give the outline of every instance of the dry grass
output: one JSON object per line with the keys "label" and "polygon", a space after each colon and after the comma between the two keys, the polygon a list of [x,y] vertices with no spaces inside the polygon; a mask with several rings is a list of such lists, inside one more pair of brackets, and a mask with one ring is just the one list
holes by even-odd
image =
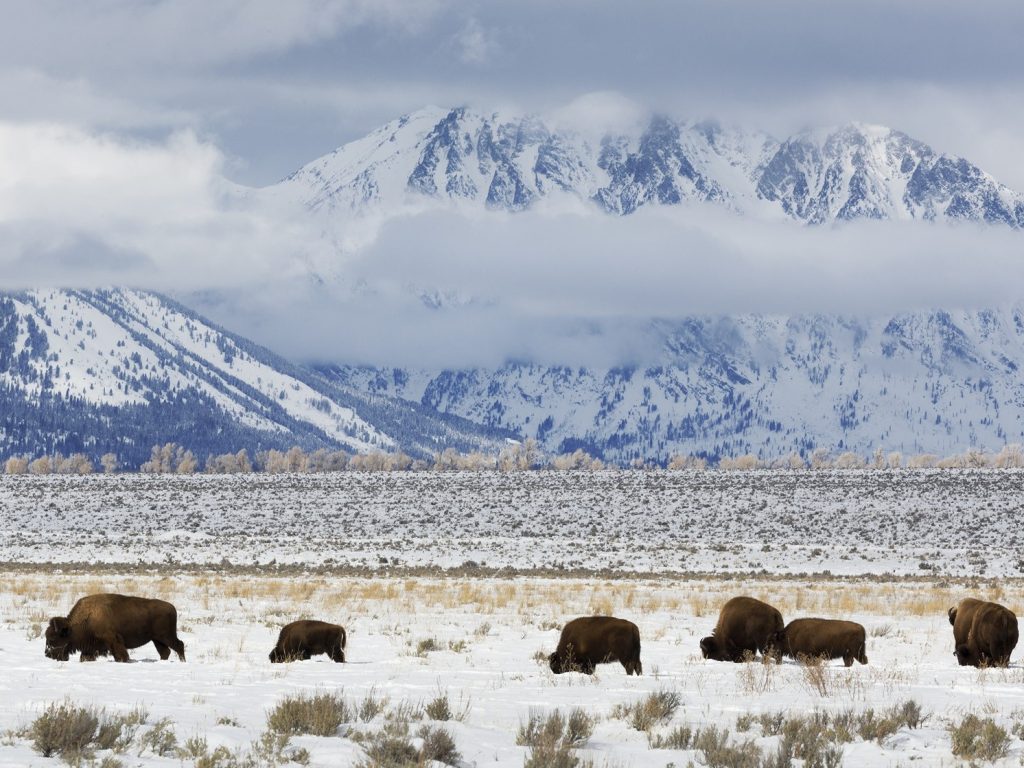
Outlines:
{"label": "dry grass", "polygon": [[[957,584],[937,579],[887,581],[766,577],[762,580],[695,578],[690,587],[682,579],[480,579],[466,576],[402,578],[390,577],[353,577],[340,579],[323,576],[288,577],[207,573],[184,574],[172,579],[146,574],[48,574],[41,568],[38,574],[3,574],[7,581],[5,613],[35,618],[26,630],[53,615],[63,614],[83,594],[114,591],[188,602],[211,612],[226,601],[257,602],[264,606],[260,619],[273,626],[295,618],[295,605],[303,605],[303,613],[344,621],[345,616],[378,611],[382,605],[396,612],[418,612],[425,606],[483,616],[510,612],[527,618],[546,614],[560,627],[567,617],[595,613],[614,614],[618,611],[634,616],[663,611],[712,621],[727,598],[744,593],[776,605],[784,615],[846,616],[864,613],[887,617],[943,615],[968,592],[999,600],[1016,612],[1024,608],[1024,580],[1002,579],[999,584]],[[872,634],[882,638],[891,630],[882,622]]]}

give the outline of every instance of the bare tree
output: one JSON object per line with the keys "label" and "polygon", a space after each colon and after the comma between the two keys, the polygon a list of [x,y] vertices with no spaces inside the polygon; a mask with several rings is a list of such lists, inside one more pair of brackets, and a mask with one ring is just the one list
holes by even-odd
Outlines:
{"label": "bare tree", "polygon": [[11,457],[6,460],[4,467],[6,474],[10,475],[21,474],[26,474],[29,470],[29,462],[27,458],[23,457]]}
{"label": "bare tree", "polygon": [[113,453],[109,452],[100,457],[100,462],[103,472],[107,474],[115,473],[119,468],[119,462],[117,456]]}
{"label": "bare tree", "polygon": [[28,470],[30,474],[37,475],[50,474],[52,471],[52,461],[50,457],[46,456],[42,456],[29,463]]}

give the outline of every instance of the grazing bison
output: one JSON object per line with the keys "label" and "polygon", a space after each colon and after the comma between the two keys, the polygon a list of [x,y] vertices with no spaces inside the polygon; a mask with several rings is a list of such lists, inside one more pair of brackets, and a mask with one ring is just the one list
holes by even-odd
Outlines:
{"label": "grazing bison", "polygon": [[53,617],[45,632],[45,655],[52,659],[67,661],[72,653],[80,653],[80,661],[94,661],[98,655],[111,654],[117,662],[129,662],[128,649],[138,648],[150,642],[154,644],[162,660],[168,659],[173,648],[181,661],[185,661],[184,644],[177,638],[176,627],[177,614],[174,605],[162,600],[112,594],[98,594],[81,598],[73,607],[67,617]]}
{"label": "grazing bison", "polygon": [[327,654],[334,662],[345,663],[346,632],[342,626],[321,621],[311,620],[300,620],[288,624],[281,629],[275,646],[268,656],[272,663],[311,659],[312,655]]}
{"label": "grazing bison", "polygon": [[774,607],[751,597],[735,597],[726,602],[720,612],[713,634],[700,640],[700,647],[704,658],[719,661],[743,662],[758,652],[778,658],[780,653],[773,643],[775,636],[785,628],[781,613]]}
{"label": "grazing bison", "polygon": [[955,607],[950,608],[948,612],[949,623],[953,626],[954,642],[954,654],[956,649],[966,645],[971,626],[976,612],[986,602],[972,598],[965,598]]}
{"label": "grazing bison", "polygon": [[607,616],[577,617],[565,625],[562,631],[556,651],[549,656],[550,668],[556,675],[573,670],[593,675],[597,664],[620,661],[628,674],[642,675],[640,655],[640,637],[638,627],[630,621]]}
{"label": "grazing bison", "polygon": [[852,666],[854,660],[867,665],[865,628],[861,624],[849,621],[812,618],[802,618],[791,621],[782,632],[777,633],[773,643],[785,655],[796,659],[819,658],[842,658],[847,667]]}
{"label": "grazing bison", "polygon": [[1019,637],[1018,621],[1014,613],[1000,604],[966,598],[957,607],[949,609],[948,616],[954,632],[955,653],[960,666],[1007,666]]}

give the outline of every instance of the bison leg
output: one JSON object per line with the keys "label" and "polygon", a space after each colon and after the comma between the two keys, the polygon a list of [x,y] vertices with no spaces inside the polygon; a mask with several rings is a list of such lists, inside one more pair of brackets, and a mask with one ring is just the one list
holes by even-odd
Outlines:
{"label": "bison leg", "polygon": [[844,667],[851,667],[854,662],[854,656],[850,653],[848,653],[843,656]]}
{"label": "bison leg", "polygon": [[166,660],[169,658],[171,651],[167,645],[163,643],[158,640],[154,639],[153,643],[158,653],[161,660]]}
{"label": "bison leg", "polygon": [[80,655],[80,662],[92,662],[97,660],[98,655],[95,653],[87,653],[83,651]]}
{"label": "bison leg", "polygon": [[330,657],[334,662],[339,663],[345,663],[345,654],[343,649],[339,646],[333,649],[330,653]]}
{"label": "bison leg", "polygon": [[122,639],[119,635],[113,638],[109,643],[108,647],[116,662],[125,663],[130,662],[128,651]]}
{"label": "bison leg", "polygon": [[170,648],[174,650],[181,662],[186,662],[185,649],[183,642],[176,637],[169,643]]}
{"label": "bison leg", "polygon": [[628,662],[623,662],[623,665],[628,675],[642,675],[642,665],[640,659],[635,659]]}

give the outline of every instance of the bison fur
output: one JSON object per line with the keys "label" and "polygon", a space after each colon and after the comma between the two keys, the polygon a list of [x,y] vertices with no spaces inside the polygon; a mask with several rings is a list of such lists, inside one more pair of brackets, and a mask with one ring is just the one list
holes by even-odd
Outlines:
{"label": "bison fur", "polygon": [[564,626],[555,652],[549,655],[550,669],[556,674],[572,671],[593,674],[597,664],[619,661],[629,675],[642,675],[642,666],[640,656],[640,636],[638,627],[630,621],[607,616],[592,616],[573,619]]}
{"label": "bison fur", "polygon": [[278,663],[299,660],[309,660],[313,655],[325,654],[338,663],[345,663],[346,634],[345,629],[340,625],[314,620],[301,620],[290,623],[281,629],[276,645],[270,653],[269,658],[272,663]]}
{"label": "bison fur", "polygon": [[730,599],[722,608],[712,635],[703,638],[699,643],[704,658],[719,661],[743,662],[750,659],[757,653],[779,659],[779,652],[774,643],[774,639],[784,628],[783,618],[779,610],[772,606],[754,598],[743,596]]}
{"label": "bison fur", "polygon": [[111,654],[117,662],[129,662],[128,650],[153,642],[162,661],[168,659],[173,649],[181,661],[185,661],[185,649],[176,632],[177,613],[174,605],[163,600],[113,594],[97,594],[81,598],[66,617],[53,617],[45,630],[45,655],[52,659],[67,661],[72,653],[80,653],[80,661],[93,661],[100,655]]}
{"label": "bison fur", "polygon": [[797,660],[842,658],[847,667],[851,666],[855,660],[863,664],[867,664],[866,647],[866,631],[862,624],[849,621],[815,618],[802,618],[791,621],[775,639],[775,644],[784,655]]}

